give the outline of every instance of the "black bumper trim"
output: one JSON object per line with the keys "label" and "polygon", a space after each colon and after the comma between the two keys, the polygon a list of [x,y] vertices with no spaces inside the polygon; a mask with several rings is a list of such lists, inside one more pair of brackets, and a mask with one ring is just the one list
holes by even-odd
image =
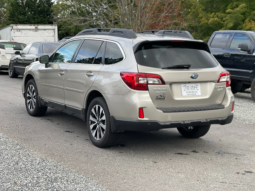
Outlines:
{"label": "black bumper trim", "polygon": [[168,113],[183,112],[201,111],[212,110],[224,109],[225,107],[223,105],[219,104],[218,105],[214,105],[201,107],[187,107],[171,108],[156,108],[159,110],[163,111],[164,113]]}
{"label": "black bumper trim", "polygon": [[223,118],[209,119],[199,121],[190,121],[166,123],[161,123],[153,121],[145,121],[147,122],[140,121],[117,120],[114,116],[111,116],[111,128],[112,132],[129,131],[157,131],[161,129],[170,128],[184,127],[191,126],[197,126],[215,124],[225,125],[231,123],[233,119],[233,114]]}

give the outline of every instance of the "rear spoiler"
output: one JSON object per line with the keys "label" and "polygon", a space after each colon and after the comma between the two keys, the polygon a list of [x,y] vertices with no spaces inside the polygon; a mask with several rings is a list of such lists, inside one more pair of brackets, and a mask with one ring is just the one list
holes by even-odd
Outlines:
{"label": "rear spoiler", "polygon": [[180,43],[180,48],[188,48],[200,50],[203,50],[211,54],[211,52],[207,43],[202,41],[193,41],[181,39],[179,40],[172,39],[174,40],[162,40],[150,41],[146,40],[148,41],[143,41],[138,43],[133,46],[133,50],[135,54],[143,44],[157,42],[167,42],[174,43],[176,45],[177,45],[176,43]]}

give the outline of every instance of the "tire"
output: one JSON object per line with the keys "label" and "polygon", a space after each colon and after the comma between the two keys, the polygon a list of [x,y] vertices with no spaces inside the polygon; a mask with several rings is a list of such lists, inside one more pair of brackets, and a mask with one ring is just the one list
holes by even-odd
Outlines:
{"label": "tire", "polygon": [[105,101],[102,97],[98,97],[94,99],[93,99],[89,105],[87,112],[86,123],[88,129],[88,133],[91,141],[95,146],[102,148],[113,146],[117,143],[118,137],[118,133],[114,133],[111,131],[110,116],[109,110]]}
{"label": "tire", "polygon": [[16,78],[18,76],[17,73],[16,73],[12,63],[9,64],[8,73],[10,78]]}
{"label": "tire", "polygon": [[197,126],[183,127],[179,127],[177,128],[180,134],[185,137],[188,138],[198,138],[204,136],[209,130],[211,125],[205,125],[201,126]]}
{"label": "tire", "polygon": [[241,82],[232,82],[231,85],[231,89],[233,94],[236,94],[234,93],[240,92],[243,85]]}
{"label": "tire", "polygon": [[46,113],[47,109],[47,107],[45,106],[41,106],[40,108],[39,101],[40,101],[38,95],[38,91],[34,80],[32,79],[30,79],[27,83],[25,87],[25,103],[27,111],[31,116],[42,116]]}
{"label": "tire", "polygon": [[253,79],[251,86],[251,95],[253,100],[255,101],[255,79]]}

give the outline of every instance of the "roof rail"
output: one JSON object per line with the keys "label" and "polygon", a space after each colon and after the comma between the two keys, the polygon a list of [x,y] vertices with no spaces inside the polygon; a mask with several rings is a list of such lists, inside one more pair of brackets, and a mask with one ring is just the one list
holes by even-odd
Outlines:
{"label": "roof rail", "polygon": [[[116,36],[125,38],[132,39],[137,37],[135,33],[132,29],[127,29],[111,28],[93,28],[89,29],[86,29],[78,33],[76,36],[85,35],[103,35]],[[108,31],[110,32],[107,32]]]}
{"label": "roof rail", "polygon": [[136,32],[139,33],[150,34],[154,34],[158,32],[160,30],[148,30],[144,31]]}
{"label": "roof rail", "polygon": [[179,30],[160,30],[154,35],[161,36],[175,36],[187,38],[194,39],[194,37],[189,33],[191,32]]}

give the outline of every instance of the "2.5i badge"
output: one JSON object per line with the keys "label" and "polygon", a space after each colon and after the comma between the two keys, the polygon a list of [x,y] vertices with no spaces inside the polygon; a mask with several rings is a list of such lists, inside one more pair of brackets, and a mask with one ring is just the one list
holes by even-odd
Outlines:
{"label": "2.5i badge", "polygon": [[156,100],[165,100],[165,95],[163,94],[161,95],[156,96]]}

